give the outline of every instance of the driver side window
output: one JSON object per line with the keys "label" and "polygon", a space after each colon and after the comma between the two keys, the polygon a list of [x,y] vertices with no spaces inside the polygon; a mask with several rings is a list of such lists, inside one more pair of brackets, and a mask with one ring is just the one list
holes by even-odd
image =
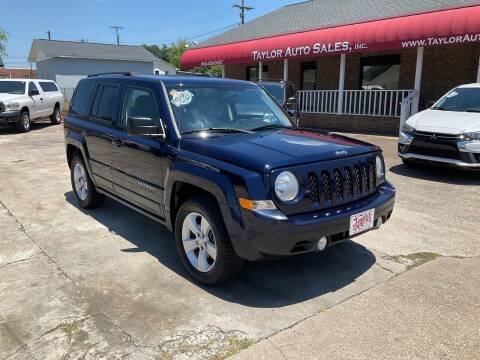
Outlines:
{"label": "driver side window", "polygon": [[119,125],[120,127],[125,128],[128,117],[138,117],[152,120],[152,124],[159,124],[160,116],[159,108],[155,97],[152,91],[142,88],[126,87],[122,108],[122,113],[120,119],[121,123]]}

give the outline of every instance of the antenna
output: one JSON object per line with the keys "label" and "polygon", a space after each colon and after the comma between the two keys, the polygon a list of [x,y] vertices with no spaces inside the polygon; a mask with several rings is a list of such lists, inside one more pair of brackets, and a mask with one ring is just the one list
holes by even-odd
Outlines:
{"label": "antenna", "polygon": [[117,45],[120,45],[120,41],[119,30],[123,30],[123,27],[119,26],[110,26],[110,28],[115,30],[116,34]]}

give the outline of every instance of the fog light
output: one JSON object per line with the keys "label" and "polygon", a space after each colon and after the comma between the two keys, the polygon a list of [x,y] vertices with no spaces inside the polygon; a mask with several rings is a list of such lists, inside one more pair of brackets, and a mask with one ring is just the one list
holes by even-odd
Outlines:
{"label": "fog light", "polygon": [[319,239],[317,246],[318,250],[322,251],[323,250],[327,247],[328,243],[328,241],[327,237],[323,236],[323,237]]}

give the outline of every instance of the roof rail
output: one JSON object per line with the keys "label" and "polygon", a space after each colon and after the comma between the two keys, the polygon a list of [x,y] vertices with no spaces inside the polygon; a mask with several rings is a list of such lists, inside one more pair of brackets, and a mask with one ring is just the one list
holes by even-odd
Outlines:
{"label": "roof rail", "polygon": [[133,76],[134,74],[133,72],[129,71],[127,72],[109,72],[93,74],[89,74],[88,77],[93,77],[105,75],[118,75],[129,76]]}

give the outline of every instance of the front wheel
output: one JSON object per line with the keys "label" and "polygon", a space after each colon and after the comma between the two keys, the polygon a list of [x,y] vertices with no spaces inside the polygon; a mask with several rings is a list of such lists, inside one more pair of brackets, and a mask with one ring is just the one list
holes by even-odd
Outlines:
{"label": "front wheel", "polygon": [[201,197],[195,197],[184,202],[177,213],[175,228],[176,245],[183,264],[186,269],[193,278],[199,282],[206,285],[216,285],[225,282],[239,273],[243,264],[243,260],[236,255],[227,232],[220,212],[218,208],[205,198]]}
{"label": "front wheel", "polygon": [[53,114],[50,117],[51,123],[55,125],[56,125],[60,124],[61,120],[61,115],[60,111],[59,106],[55,106]]}
{"label": "front wheel", "polygon": [[30,124],[31,124],[29,115],[28,111],[25,111],[25,110],[21,112],[18,123],[17,124],[17,130],[21,132],[29,132],[31,129]]}
{"label": "front wheel", "polygon": [[100,206],[104,199],[104,195],[100,194],[96,191],[95,187],[88,173],[83,160],[80,156],[76,155],[72,160],[70,166],[72,187],[75,197],[82,208],[94,208]]}

